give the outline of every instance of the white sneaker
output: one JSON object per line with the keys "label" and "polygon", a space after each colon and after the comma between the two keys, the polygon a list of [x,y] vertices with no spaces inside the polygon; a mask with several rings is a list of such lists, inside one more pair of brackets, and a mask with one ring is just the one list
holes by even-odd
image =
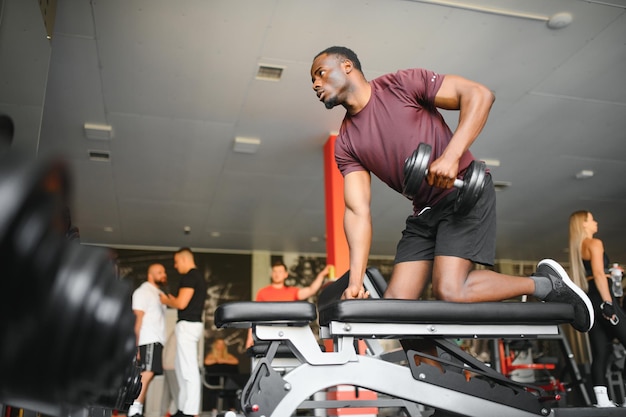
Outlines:
{"label": "white sneaker", "polygon": [[607,388],[603,386],[593,386],[594,393],[598,404],[594,404],[594,407],[601,408],[609,408],[618,407],[615,403],[608,398]]}

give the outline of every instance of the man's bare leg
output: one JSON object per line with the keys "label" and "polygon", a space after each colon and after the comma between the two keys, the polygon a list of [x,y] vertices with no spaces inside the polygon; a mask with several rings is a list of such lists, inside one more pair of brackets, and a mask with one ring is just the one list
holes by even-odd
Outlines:
{"label": "man's bare leg", "polygon": [[411,262],[402,262],[394,265],[393,273],[387,289],[383,298],[416,300],[420,298],[424,289],[431,278],[432,266],[432,261],[413,261]]}
{"label": "man's bare leg", "polygon": [[506,275],[489,270],[474,270],[474,263],[466,259],[448,256],[436,256],[433,266],[432,281],[434,297],[440,300],[455,302],[477,302],[500,301],[531,294],[535,291],[535,283],[532,278]]}
{"label": "man's bare leg", "polygon": [[[389,285],[384,295],[384,298],[418,300],[421,296],[423,291],[430,279],[432,270],[432,261],[415,261],[413,262],[403,262],[395,265]],[[404,351],[413,350],[427,354],[434,357],[437,356],[436,346],[430,341],[422,339],[402,339],[400,342]],[[436,367],[442,370],[441,365],[436,361],[418,356],[411,358],[407,356],[408,360],[413,360],[416,367],[422,362]]]}
{"label": "man's bare leg", "polygon": [[146,394],[148,389],[149,384],[152,379],[155,373],[151,371],[144,371],[140,373],[142,386],[139,396],[135,399],[133,403],[130,407],[127,415],[130,417],[135,416],[143,416],[144,407]]}

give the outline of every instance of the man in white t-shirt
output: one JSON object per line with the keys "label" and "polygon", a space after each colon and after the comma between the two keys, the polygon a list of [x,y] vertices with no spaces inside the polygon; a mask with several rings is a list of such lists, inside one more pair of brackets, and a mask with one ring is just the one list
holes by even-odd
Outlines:
{"label": "man in white t-shirt", "polygon": [[129,409],[128,416],[143,416],[143,406],[147,390],[150,382],[155,375],[163,374],[162,359],[163,346],[165,342],[165,307],[160,300],[161,287],[167,282],[167,276],[163,265],[156,263],[149,266],[147,274],[147,280],[136,289],[132,296],[132,308],[136,317],[135,330],[137,345],[137,355],[138,363],[142,370],[141,375],[142,388],[140,394]]}

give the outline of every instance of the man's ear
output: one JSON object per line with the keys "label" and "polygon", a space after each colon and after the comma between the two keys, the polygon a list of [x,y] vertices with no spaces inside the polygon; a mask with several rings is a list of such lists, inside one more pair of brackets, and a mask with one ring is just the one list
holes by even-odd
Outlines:
{"label": "man's ear", "polygon": [[344,59],[343,63],[345,73],[348,74],[354,69],[354,67],[352,61],[348,59]]}

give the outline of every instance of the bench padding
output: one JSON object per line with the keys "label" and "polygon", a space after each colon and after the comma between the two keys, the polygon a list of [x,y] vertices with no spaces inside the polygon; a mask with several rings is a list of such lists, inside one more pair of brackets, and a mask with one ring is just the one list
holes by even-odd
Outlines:
{"label": "bench padding", "polygon": [[315,305],[305,301],[285,302],[266,302],[244,301],[237,301],[219,305],[214,314],[215,324],[218,328],[227,327],[250,327],[251,323],[260,324],[278,324],[305,325],[317,319],[317,313]]}
{"label": "bench padding", "polygon": [[319,314],[320,325],[324,326],[333,321],[363,323],[427,324],[431,323],[450,324],[485,324],[504,325],[559,324],[573,322],[574,312],[572,305],[561,303],[519,302],[456,303],[440,301],[425,301],[382,299],[365,299],[336,301],[320,307]]}

